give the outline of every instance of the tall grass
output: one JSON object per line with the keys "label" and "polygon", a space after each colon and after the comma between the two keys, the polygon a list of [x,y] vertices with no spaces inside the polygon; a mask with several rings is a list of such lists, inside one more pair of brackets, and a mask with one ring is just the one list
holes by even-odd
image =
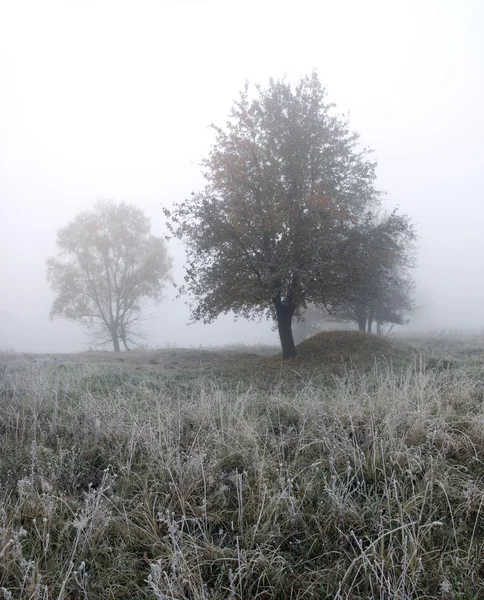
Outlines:
{"label": "tall grass", "polygon": [[122,372],[113,365],[38,364],[21,360],[5,360],[0,381],[0,597],[16,599],[237,599],[260,598],[416,599],[420,598],[475,599],[484,597],[484,409],[482,380],[457,369],[426,369],[417,362],[398,374],[388,365],[376,365],[370,373],[348,372],[325,387],[302,377],[291,390],[275,382],[270,392],[251,385],[226,387],[213,378],[200,377],[178,387],[167,377]]}

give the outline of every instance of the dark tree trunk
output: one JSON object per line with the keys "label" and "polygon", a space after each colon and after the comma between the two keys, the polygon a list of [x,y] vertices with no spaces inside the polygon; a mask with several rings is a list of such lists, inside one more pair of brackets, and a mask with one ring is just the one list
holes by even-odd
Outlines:
{"label": "dark tree trunk", "polygon": [[363,313],[357,315],[357,320],[360,333],[361,332],[366,332],[366,323],[367,323],[366,319],[366,315]]}
{"label": "dark tree trunk", "polygon": [[381,321],[377,321],[377,335],[380,336],[382,335],[382,325]]}
{"label": "dark tree trunk", "polygon": [[366,332],[367,319],[366,318],[366,309],[362,306],[358,306],[355,310],[356,314],[356,318],[358,325],[359,331],[362,332]]}
{"label": "dark tree trunk", "polygon": [[292,331],[292,320],[294,312],[294,308],[291,306],[287,306],[282,303],[279,298],[274,299],[274,303],[276,310],[278,330],[282,349],[283,359],[290,359],[296,357],[297,353]]}

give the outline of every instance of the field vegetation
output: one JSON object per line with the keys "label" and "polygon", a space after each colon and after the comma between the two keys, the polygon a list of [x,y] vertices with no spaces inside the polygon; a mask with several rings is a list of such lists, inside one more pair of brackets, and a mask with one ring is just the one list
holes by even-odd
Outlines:
{"label": "field vegetation", "polygon": [[191,599],[402,599],[476,600],[484,597],[484,339],[439,336],[399,343],[355,332],[334,332],[317,335],[298,346],[298,358],[288,362],[262,348],[172,349],[125,353],[90,352],[55,356],[2,353],[0,360],[0,595],[13,600],[40,599]]}

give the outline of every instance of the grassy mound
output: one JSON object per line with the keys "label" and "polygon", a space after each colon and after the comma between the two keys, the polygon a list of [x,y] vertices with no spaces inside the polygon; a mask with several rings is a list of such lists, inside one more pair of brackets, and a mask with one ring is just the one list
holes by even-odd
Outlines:
{"label": "grassy mound", "polygon": [[384,360],[388,362],[397,363],[411,359],[414,351],[407,345],[391,339],[354,331],[328,331],[319,333],[304,341],[297,346],[297,358],[299,362],[307,363],[314,367],[318,366],[327,367],[334,369],[343,366],[351,365],[357,368],[365,368],[372,367],[376,361]]}
{"label": "grassy mound", "polygon": [[417,350],[408,344],[391,339],[353,331],[328,331],[317,334],[297,345],[297,358],[290,360],[283,360],[280,352],[269,357],[256,356],[235,357],[217,365],[218,369],[213,368],[212,373],[236,382],[238,386],[245,379],[262,387],[284,382],[289,386],[298,386],[301,379],[309,378],[322,384],[330,382],[334,375],[341,376],[352,370],[362,373],[370,372],[377,363],[388,364],[397,370],[404,369],[413,361]]}

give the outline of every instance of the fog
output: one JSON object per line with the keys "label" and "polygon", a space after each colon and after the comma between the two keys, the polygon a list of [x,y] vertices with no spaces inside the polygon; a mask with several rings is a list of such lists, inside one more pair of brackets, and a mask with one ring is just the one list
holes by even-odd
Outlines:
{"label": "fog", "polygon": [[[86,350],[88,340],[78,325],[48,318],[54,296],[45,279],[45,260],[56,253],[56,232],[82,210],[90,209],[99,197],[134,203],[151,218],[154,235],[167,234],[162,207],[184,199],[203,185],[199,164],[208,151],[213,138],[209,123],[224,124],[231,104],[246,80],[266,84],[269,78],[286,76],[293,81],[315,69],[339,111],[350,114],[351,127],[360,133],[362,143],[373,148],[378,162],[378,186],[386,192],[385,207],[398,206],[415,221],[419,235],[419,266],[415,273],[419,311],[409,324],[412,331],[447,329],[481,330],[484,326],[484,261],[482,228],[484,223],[484,118],[483,43],[484,9],[481,1],[344,1],[157,1],[125,2],[104,0],[4,2],[0,9],[0,282],[0,349],[42,352]],[[214,345],[236,343],[278,343],[270,322],[249,322],[222,315],[213,325],[187,325],[190,311],[169,286],[162,303],[151,310],[149,345]],[[184,248],[170,241],[176,282],[183,279]]]}

